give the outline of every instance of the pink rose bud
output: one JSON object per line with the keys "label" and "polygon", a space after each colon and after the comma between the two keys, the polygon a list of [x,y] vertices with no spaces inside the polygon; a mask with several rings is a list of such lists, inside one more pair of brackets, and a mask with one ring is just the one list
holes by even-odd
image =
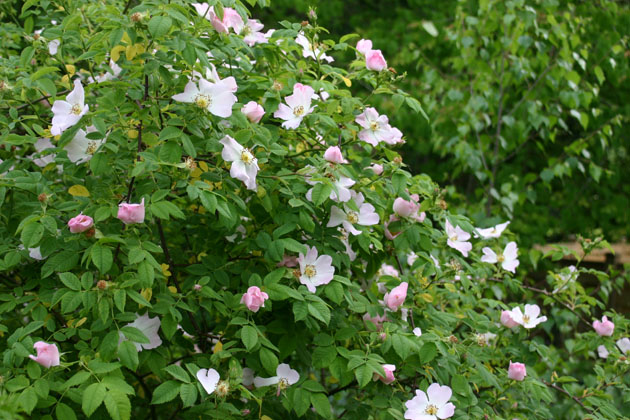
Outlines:
{"label": "pink rose bud", "polygon": [[407,282],[402,282],[400,285],[391,290],[391,292],[385,295],[384,300],[387,306],[393,311],[397,311],[399,307],[403,304],[407,296],[408,284]]}
{"label": "pink rose bud", "polygon": [[526,366],[522,363],[512,363],[511,360],[509,365],[508,372],[508,377],[511,379],[518,381],[522,381],[526,375]]}
{"label": "pink rose bud", "polygon": [[362,319],[366,322],[370,322],[375,325],[378,330],[381,330],[383,325],[382,326],[383,322],[387,321],[387,318],[385,314],[381,316],[377,315],[373,317],[371,317],[369,313],[365,313]]}
{"label": "pink rose bud", "polygon": [[387,68],[387,64],[380,50],[372,50],[366,53],[366,69],[376,71],[381,71]]}
{"label": "pink rose bud", "polygon": [[259,287],[255,286],[251,286],[243,296],[240,303],[245,304],[249,310],[256,312],[261,308],[259,307],[264,307],[264,301],[269,298],[267,293],[261,291]]}
{"label": "pink rose bud", "polygon": [[520,325],[512,318],[512,314],[511,311],[503,310],[501,314],[501,319],[500,317],[501,322],[505,327],[512,328],[518,325]]}
{"label": "pink rose bud", "polygon": [[195,284],[193,287],[194,291],[200,291],[202,288],[203,287],[199,284]]}
{"label": "pink rose bud", "polygon": [[372,50],[372,41],[370,40],[362,39],[357,43],[356,48],[361,54],[365,55],[370,51]]}
{"label": "pink rose bud", "polygon": [[383,166],[379,164],[374,164],[366,168],[372,170],[375,174],[376,175],[381,175],[383,171]]}
{"label": "pink rose bud", "polygon": [[265,113],[264,109],[261,105],[254,101],[251,101],[242,107],[241,112],[253,123],[258,123],[261,119]]}
{"label": "pink rose bud", "polygon": [[396,365],[386,364],[382,366],[385,372],[386,376],[384,377],[376,373],[373,376],[373,380],[380,380],[386,385],[390,384],[395,381],[394,373],[393,373],[396,369]]}
{"label": "pink rose bud", "polygon": [[346,163],[348,162],[344,159],[340,149],[338,146],[332,146],[327,149],[324,154],[324,159],[328,161],[328,162],[340,164],[342,163]]}
{"label": "pink rose bud", "polygon": [[67,224],[69,228],[71,233],[80,233],[84,232],[92,227],[94,223],[92,218],[90,216],[84,215],[82,213],[69,220]]}
{"label": "pink rose bud", "polygon": [[142,223],[144,222],[145,214],[144,197],[140,204],[136,204],[120,203],[117,218],[127,224]]}
{"label": "pink rose bud", "polygon": [[288,268],[292,268],[297,266],[298,264],[298,258],[295,256],[290,256],[285,254],[280,262],[278,262],[276,266],[278,267],[282,267],[283,266]]}
{"label": "pink rose bud", "polygon": [[596,332],[601,336],[610,336],[613,334],[615,326],[613,322],[609,321],[606,316],[603,316],[602,321],[595,320],[592,325]]}
{"label": "pink rose bud", "polygon": [[393,211],[399,216],[403,217],[407,217],[412,216],[417,214],[419,207],[419,205],[412,200],[408,201],[400,197],[395,199],[393,206]]}
{"label": "pink rose bud", "polygon": [[54,344],[49,344],[42,341],[38,341],[33,345],[37,352],[37,356],[29,355],[30,358],[44,367],[48,368],[60,365],[60,357],[58,347]]}

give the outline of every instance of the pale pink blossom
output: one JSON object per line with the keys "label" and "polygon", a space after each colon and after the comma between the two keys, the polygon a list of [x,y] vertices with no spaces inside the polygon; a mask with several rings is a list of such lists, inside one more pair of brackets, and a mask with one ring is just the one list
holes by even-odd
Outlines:
{"label": "pale pink blossom", "polygon": [[392,383],[395,381],[394,372],[396,370],[396,366],[392,364],[385,364],[381,365],[385,373],[385,377],[384,377],[377,373],[374,373],[373,378],[374,381],[379,380],[385,384],[387,385]]}
{"label": "pale pink blossom", "polygon": [[236,80],[231,76],[222,80],[218,80],[214,83],[202,78],[199,79],[198,86],[194,81],[189,81],[186,85],[183,93],[173,95],[172,99],[179,102],[189,103],[193,103],[198,107],[206,110],[212,114],[226,119],[232,115],[232,107],[237,100],[237,98],[234,94],[237,90]]}
{"label": "pale pink blossom", "polygon": [[379,164],[374,164],[370,166],[365,169],[369,169],[374,172],[375,175],[381,175],[383,172],[383,166]]}
{"label": "pale pink blossom", "polygon": [[85,104],[85,100],[84,89],[78,77],[74,82],[74,89],[67,95],[66,100],[57,100],[53,103],[52,110],[53,114],[52,123],[51,134],[56,136],[61,134],[67,129],[75,125],[80,120],[82,116],[88,112],[89,106]]}
{"label": "pale pink blossom", "polygon": [[214,369],[201,369],[197,371],[196,376],[199,381],[204,389],[208,394],[212,394],[216,390],[220,377],[219,373]]}
{"label": "pale pink blossom", "polygon": [[393,205],[393,210],[399,217],[409,218],[418,222],[423,222],[426,216],[424,212],[418,213],[420,207],[418,194],[413,194],[410,196],[410,200],[406,200],[401,197],[396,198]]}
{"label": "pale pink blossom", "polygon": [[630,352],[630,338],[625,337],[620,339],[615,343],[623,354],[629,354]]}
{"label": "pale pink blossom", "polygon": [[94,78],[90,76],[87,78],[88,84],[96,83],[100,83],[112,80],[119,76],[123,69],[114,62],[111,58],[109,62],[109,67],[112,72],[107,71],[103,74],[96,75]]}
{"label": "pale pink blossom", "polygon": [[244,25],[243,19],[241,17],[234,9],[227,7],[223,7],[223,19],[219,19],[218,15],[215,12],[213,7],[208,5],[208,3],[192,3],[198,14],[208,20],[217,31],[223,33],[228,33],[231,27],[236,33],[240,33]]}
{"label": "pale pink blossom", "polygon": [[60,40],[54,39],[56,40],[51,40],[48,44],[48,48],[50,55],[56,55],[58,51],[58,47],[60,46]]}
{"label": "pale pink blossom", "polygon": [[96,131],[96,130],[93,126],[87,128],[87,132],[81,129],[77,131],[74,137],[63,149],[66,150],[69,160],[77,165],[90,161],[94,154],[105,141],[105,139],[93,140],[87,138],[88,133]]}
{"label": "pale pink blossom", "polygon": [[[158,347],[163,343],[158,333],[161,326],[161,322],[159,317],[150,318],[147,312],[146,314],[137,317],[136,320],[126,326],[135,328],[141,331],[148,339],[150,343],[142,343],[132,342],[135,346],[138,352],[145,350],[150,350]],[[119,332],[119,344],[127,339],[122,332]]]}
{"label": "pale pink blossom", "polygon": [[353,235],[357,235],[362,234],[360,230],[356,229],[354,225],[369,226],[378,224],[379,220],[379,216],[375,213],[375,209],[370,203],[364,203],[364,197],[362,193],[355,193],[353,199],[354,202],[359,210],[358,213],[345,204],[343,210],[333,205],[331,208],[331,216],[329,221],[326,226],[329,227],[334,227],[342,225],[345,230]]}
{"label": "pale pink blossom", "polygon": [[464,257],[468,257],[468,253],[472,248],[472,244],[468,241],[471,235],[463,230],[459,226],[453,227],[447,219],[446,221],[447,245],[450,247],[455,249],[462,253]]}
{"label": "pale pink blossom", "polygon": [[[336,187],[330,192],[329,197],[330,199],[337,202],[347,202],[352,198],[352,194],[350,188],[355,184],[355,180],[342,176],[332,184]],[[312,195],[313,187],[307,191],[306,196],[309,201],[312,201]],[[317,181],[312,181],[308,179],[305,181],[311,185],[315,185],[321,182]]]}
{"label": "pale pink blossom", "polygon": [[487,239],[492,238],[496,238],[500,237],[502,233],[510,223],[509,221],[490,228],[483,229],[479,228],[475,229],[475,237],[481,236],[482,238]]}
{"label": "pale pink blossom", "polygon": [[592,324],[594,328],[598,335],[603,336],[612,336],[615,326],[612,321],[608,320],[606,316],[603,316],[602,321],[596,320]]}
{"label": "pale pink blossom", "polygon": [[49,368],[53,366],[60,366],[60,356],[59,351],[56,344],[49,344],[43,341],[39,341],[35,342],[33,346],[37,352],[37,356],[29,355],[29,358],[33,360],[41,365],[46,368]]}
{"label": "pale pink blossom", "polygon": [[241,304],[245,304],[249,310],[253,312],[257,312],[260,308],[265,306],[264,304],[265,300],[269,298],[268,294],[261,291],[259,287],[255,286],[248,287],[247,293],[244,293],[240,302]]}
{"label": "pale pink blossom", "polygon": [[304,117],[309,114],[315,109],[311,105],[311,98],[314,93],[313,87],[296,83],[293,87],[293,94],[285,97],[286,104],[282,103],[279,106],[278,110],[275,110],[274,117],[285,120],[281,125],[286,129],[296,129],[301,123]]}
{"label": "pale pink blossom", "polygon": [[257,164],[257,159],[249,149],[245,148],[228,135],[227,135],[219,142],[224,146],[222,152],[222,158],[227,162],[232,162],[230,170],[230,177],[243,181],[247,189],[255,191],[257,190],[256,178],[259,168]]}
{"label": "pale pink blossom", "polygon": [[368,321],[375,325],[378,330],[381,330],[384,322],[388,321],[387,317],[384,313],[384,315],[375,315],[373,318],[369,313],[365,313],[363,317],[364,322],[368,322]]}
{"label": "pale pink blossom", "polygon": [[125,224],[143,223],[145,216],[145,211],[144,198],[142,198],[141,202],[138,204],[123,203],[119,204],[119,207],[117,217],[119,219]]}
{"label": "pale pink blossom", "polygon": [[484,254],[481,258],[481,262],[494,263],[499,262],[504,270],[515,273],[516,267],[518,267],[520,263],[517,256],[518,250],[516,242],[509,242],[504,249],[503,253],[496,254],[492,249],[488,247],[484,247],[482,250]]}
{"label": "pale pink blossom", "polygon": [[389,276],[398,278],[400,275],[398,270],[393,266],[389,264],[383,263],[377,272],[378,277],[385,276]]}
{"label": "pale pink blossom", "polygon": [[370,50],[365,54],[366,62],[366,69],[374,71],[381,71],[387,68],[387,63],[381,51],[379,50]]}
{"label": "pale pink blossom", "polygon": [[384,296],[384,301],[388,308],[393,311],[397,311],[399,307],[403,304],[406,298],[408,289],[408,282],[403,282],[397,286],[389,293]]}
{"label": "pale pink blossom", "polygon": [[253,123],[259,123],[265,113],[264,109],[261,105],[254,101],[251,101],[242,107],[241,112]]}
{"label": "pale pink blossom", "polygon": [[379,115],[377,111],[371,107],[367,107],[364,112],[355,117],[355,121],[364,129],[359,132],[359,139],[375,146],[382,141],[388,144],[394,144],[402,142],[402,134],[397,128],[393,128],[389,123],[387,116],[383,115]]}
{"label": "pale pink blossom", "polygon": [[285,266],[283,267],[292,268],[297,266],[298,265],[298,261],[297,257],[293,256],[290,256],[285,254],[280,262],[275,266],[280,267]]}
{"label": "pale pink blossom", "polygon": [[455,408],[454,404],[449,402],[453,392],[449,386],[441,386],[436,383],[432,383],[428,388],[426,393],[420,390],[416,390],[416,396],[412,399],[405,402],[406,410],[404,414],[404,419],[411,420],[440,420],[449,418],[453,416]]}
{"label": "pale pink blossom", "polygon": [[422,336],[422,332],[420,328],[419,327],[415,327],[412,331],[413,333],[416,337],[420,337]]}
{"label": "pale pink blossom", "polygon": [[251,368],[245,367],[243,369],[242,384],[249,389],[253,389],[252,385],[254,384],[254,372]]}
{"label": "pale pink blossom", "polygon": [[277,384],[277,396],[282,391],[299,381],[300,376],[298,372],[285,363],[283,363],[278,365],[276,372],[276,376],[268,378],[255,377],[253,382],[255,387],[258,388]]}
{"label": "pale pink blossom", "polygon": [[603,359],[606,359],[609,355],[609,353],[607,349],[604,345],[601,345],[597,347],[598,356]]}
{"label": "pale pink blossom", "polygon": [[520,324],[512,318],[512,312],[507,310],[503,310],[501,314],[500,320],[503,325],[508,328],[513,328]]}
{"label": "pale pink blossom", "polygon": [[352,248],[349,242],[349,236],[347,232],[344,228],[340,227],[338,229],[341,234],[341,237],[339,238],[344,245],[346,249],[346,254],[347,254],[350,261],[354,261],[356,259],[356,255],[357,255]]}
{"label": "pale pink blossom", "polygon": [[344,159],[341,151],[339,147],[337,146],[331,146],[325,151],[324,155],[324,159],[329,162],[338,164],[347,163],[349,162],[345,159]]}
{"label": "pale pink blossom", "polygon": [[526,368],[525,364],[516,362],[516,363],[511,362],[510,360],[508,371],[508,376],[509,378],[517,381],[521,381],[525,378],[526,374]]}
{"label": "pale pink blossom", "polygon": [[418,256],[415,252],[411,251],[407,254],[407,263],[409,266],[413,266],[413,265],[418,258]]}
{"label": "pale pink blossom", "polygon": [[93,219],[89,216],[80,214],[69,220],[67,224],[71,233],[81,233],[86,231],[92,227],[94,223]]}
{"label": "pale pink blossom", "polygon": [[300,271],[300,275],[299,279],[301,284],[304,284],[311,293],[315,293],[317,286],[328,284],[333,278],[335,269],[332,265],[332,257],[327,255],[322,255],[318,257],[318,252],[316,248],[307,246],[307,251],[306,256],[299,252],[298,260]]}
{"label": "pale pink blossom", "polygon": [[[28,157],[39,167],[44,167],[55,160],[56,154],[54,153],[44,154],[42,153],[50,149],[54,149],[56,147],[52,143],[49,138],[40,138],[35,142],[34,146],[37,153]],[[39,155],[40,157],[35,158],[34,155]]]}
{"label": "pale pink blossom", "polygon": [[324,60],[329,63],[334,61],[333,57],[326,55],[321,49],[314,47],[309,40],[305,37],[303,33],[299,33],[296,38],[295,42],[302,47],[302,54],[304,58],[311,58],[315,60]]}
{"label": "pale pink blossom", "polygon": [[519,306],[512,309],[511,316],[513,320],[527,329],[530,329],[535,327],[539,324],[547,320],[546,316],[539,317],[540,311],[540,307],[535,304],[526,304],[524,314],[521,310]]}
{"label": "pale pink blossom", "polygon": [[248,19],[247,24],[245,24],[239,34],[244,37],[244,42],[251,47],[259,43],[268,43],[268,39],[266,35],[261,32],[264,26],[260,21],[252,19]]}
{"label": "pale pink blossom", "polygon": [[370,51],[372,50],[372,45],[373,45],[371,40],[361,39],[361,40],[357,42],[356,48],[361,54],[365,55]]}
{"label": "pale pink blossom", "polygon": [[389,228],[390,223],[398,222],[399,220],[396,216],[392,214],[387,222],[384,223],[384,233],[386,238],[390,240],[393,240],[403,232],[401,231],[391,232]]}

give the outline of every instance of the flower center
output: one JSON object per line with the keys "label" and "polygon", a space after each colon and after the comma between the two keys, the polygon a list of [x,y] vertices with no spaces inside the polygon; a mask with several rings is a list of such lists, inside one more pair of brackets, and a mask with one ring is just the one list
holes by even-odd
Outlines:
{"label": "flower center", "polygon": [[241,153],[241,159],[244,163],[249,165],[250,164],[253,162],[254,158],[254,157],[250,151],[246,148],[244,148]]}
{"label": "flower center", "polygon": [[86,150],[86,154],[87,154],[91,155],[95,153],[98,147],[98,146],[96,142],[90,142]]}
{"label": "flower center", "polygon": [[528,315],[524,315],[523,318],[523,322],[524,324],[528,324],[530,321],[530,317]]}
{"label": "flower center", "polygon": [[278,387],[280,390],[284,390],[284,389],[288,388],[289,384],[287,379],[285,378],[280,378],[279,382],[278,383]]}
{"label": "flower center", "polygon": [[304,115],[305,111],[303,106],[301,104],[293,109],[293,112],[296,117],[300,117]]}
{"label": "flower center", "polygon": [[436,415],[438,411],[438,408],[434,405],[430,404],[432,405],[428,405],[425,410],[425,414],[430,415]]}
{"label": "flower center", "polygon": [[211,104],[211,100],[209,96],[207,95],[199,94],[195,97],[194,101],[197,106],[201,108],[206,108]]}
{"label": "flower center", "polygon": [[458,238],[457,235],[454,235],[449,238],[449,239],[454,242],[457,242]]}
{"label": "flower center", "polygon": [[501,263],[505,260],[505,257],[503,255],[499,254],[497,257],[498,262]]}
{"label": "flower center", "polygon": [[372,121],[370,124],[370,129],[373,131],[375,131],[379,129],[379,123],[376,121]]}
{"label": "flower center", "polygon": [[71,112],[72,114],[79,115],[81,114],[82,110],[81,106],[78,104],[74,104],[72,107]]}
{"label": "flower center", "polygon": [[240,35],[242,36],[246,36],[252,33],[252,31],[250,27],[246,25],[245,25],[241,31]]}
{"label": "flower center", "polygon": [[306,266],[304,270],[304,275],[305,275],[310,278],[316,276],[317,272],[317,271],[314,265],[309,265],[311,264],[307,265]]}
{"label": "flower center", "polygon": [[352,211],[351,211],[347,213],[347,219],[351,224],[355,224],[358,222],[359,218],[358,214],[356,212]]}

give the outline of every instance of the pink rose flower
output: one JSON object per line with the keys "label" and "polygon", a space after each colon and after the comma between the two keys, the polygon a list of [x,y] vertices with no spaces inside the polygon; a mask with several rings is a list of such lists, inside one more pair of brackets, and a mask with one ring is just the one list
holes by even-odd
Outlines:
{"label": "pink rose flower", "polygon": [[298,258],[294,256],[290,256],[285,254],[280,262],[278,262],[276,266],[278,267],[282,267],[283,266],[288,268],[292,268],[297,266],[298,264]]}
{"label": "pink rose flower", "polygon": [[127,224],[142,223],[144,222],[145,214],[144,197],[141,202],[138,204],[120,203],[117,218]]}
{"label": "pink rose flower", "polygon": [[253,123],[259,123],[265,112],[264,108],[261,105],[254,101],[251,101],[242,107],[241,112]]}
{"label": "pink rose flower", "polygon": [[365,55],[370,51],[372,50],[372,45],[373,45],[371,40],[362,39],[357,43],[356,48],[361,54]]}
{"label": "pink rose flower", "polygon": [[395,381],[394,373],[393,373],[396,369],[396,365],[387,364],[382,365],[382,366],[385,372],[386,376],[384,377],[376,373],[373,376],[373,381],[380,380],[386,385],[390,384]]}
{"label": "pink rose flower", "polygon": [[511,360],[509,365],[508,372],[508,377],[511,379],[518,381],[522,381],[526,375],[526,366],[522,363],[512,363]]}
{"label": "pink rose flower", "polygon": [[67,224],[69,228],[71,233],[80,233],[84,232],[92,227],[94,223],[93,219],[90,216],[84,215],[82,213],[69,220]]}
{"label": "pink rose flower", "polygon": [[240,303],[245,304],[249,310],[256,312],[261,308],[259,307],[264,307],[264,301],[269,298],[267,293],[261,291],[259,287],[255,286],[250,286],[247,291],[242,297]]}
{"label": "pink rose flower", "polygon": [[324,159],[328,161],[328,162],[340,164],[342,163],[346,163],[348,162],[344,159],[340,149],[338,146],[332,146],[327,149],[324,154]]}
{"label": "pink rose flower", "polygon": [[520,325],[512,318],[512,314],[511,311],[506,310],[502,310],[500,321],[505,327],[512,328],[518,325]]}
{"label": "pink rose flower", "polygon": [[368,313],[365,313],[363,317],[364,322],[368,322],[368,321],[375,325],[378,330],[381,330],[383,326],[382,324],[386,321],[388,320],[385,314],[381,316],[377,315],[373,317]]}
{"label": "pink rose flower", "polygon": [[366,69],[376,71],[381,71],[387,68],[387,63],[382,54],[381,50],[371,50],[366,53]]}
{"label": "pink rose flower", "polygon": [[407,296],[408,284],[407,282],[402,282],[400,285],[391,290],[392,291],[384,296],[384,300],[389,309],[393,311],[397,311],[399,307],[403,304]]}
{"label": "pink rose flower", "polygon": [[394,215],[391,215],[388,221],[384,223],[384,233],[386,238],[390,240],[393,240],[402,233],[402,231],[394,232],[392,233],[389,229],[389,224],[400,220]]}
{"label": "pink rose flower", "polygon": [[42,341],[38,341],[33,345],[37,352],[37,356],[29,355],[30,358],[44,367],[47,368],[60,365],[60,357],[58,347],[54,344],[49,344]]}
{"label": "pink rose flower", "polygon": [[375,175],[381,175],[383,172],[383,166],[379,164],[374,164],[370,166],[365,169],[369,169],[373,171]]}
{"label": "pink rose flower", "polygon": [[613,334],[615,326],[614,323],[607,319],[607,317],[603,315],[602,321],[595,320],[592,325],[596,332],[601,336],[610,336]]}

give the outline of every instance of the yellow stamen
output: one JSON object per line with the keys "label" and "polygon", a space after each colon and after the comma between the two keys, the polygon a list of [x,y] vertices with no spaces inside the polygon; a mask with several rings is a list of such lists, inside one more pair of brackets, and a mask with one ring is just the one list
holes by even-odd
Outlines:
{"label": "yellow stamen", "polygon": [[304,270],[304,275],[310,278],[316,276],[317,272],[315,266],[311,265],[306,265],[305,269]]}

